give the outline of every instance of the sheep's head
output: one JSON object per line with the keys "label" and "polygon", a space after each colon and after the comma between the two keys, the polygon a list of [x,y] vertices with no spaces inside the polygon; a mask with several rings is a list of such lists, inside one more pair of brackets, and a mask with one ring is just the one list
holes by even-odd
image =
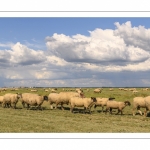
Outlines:
{"label": "sheep's head", "polygon": [[130,107],[131,103],[128,101],[126,101],[124,102],[126,106],[129,105]]}
{"label": "sheep's head", "polygon": [[112,100],[116,98],[114,98],[109,98],[109,100]]}
{"label": "sheep's head", "polygon": [[97,102],[97,101],[95,97],[92,97],[90,98],[94,101],[92,102]]}
{"label": "sheep's head", "polygon": [[81,98],[85,98],[83,91],[82,93],[81,91],[80,96]]}
{"label": "sheep's head", "polygon": [[47,101],[48,101],[48,96],[43,96],[43,99]]}
{"label": "sheep's head", "polygon": [[22,94],[16,93],[17,95],[17,99],[22,98]]}

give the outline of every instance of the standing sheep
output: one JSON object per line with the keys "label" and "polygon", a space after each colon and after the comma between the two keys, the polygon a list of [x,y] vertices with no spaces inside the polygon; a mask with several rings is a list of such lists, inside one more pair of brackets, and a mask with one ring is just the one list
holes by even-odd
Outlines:
{"label": "standing sheep", "polygon": [[37,108],[42,110],[41,104],[42,105],[44,101],[45,99],[47,102],[48,98],[47,96],[41,96],[37,94],[27,93],[23,93],[22,96],[22,101],[23,107],[26,103],[27,104],[27,108],[28,110],[29,106],[37,106]]}
{"label": "standing sheep", "polygon": [[18,99],[22,97],[22,95],[17,93],[16,94],[10,93],[8,93],[4,95],[3,100],[3,107],[5,107],[9,105],[14,108],[16,109],[16,105],[18,101]]}
{"label": "standing sheep", "polygon": [[55,103],[56,104],[55,109],[56,109],[59,104],[61,105],[61,109],[64,110],[63,104],[67,104],[68,105],[70,101],[71,98],[74,97],[84,97],[83,93],[71,92],[61,92],[57,95],[58,94],[54,94],[50,93],[48,97],[49,98],[49,102],[51,106],[52,109],[52,103]]}
{"label": "standing sheep", "polygon": [[95,88],[94,93],[101,93],[103,91],[99,88],[97,89],[96,90]]}
{"label": "standing sheep", "polygon": [[53,104],[54,102],[55,104],[58,99],[59,94],[57,93],[50,93],[48,96],[48,100],[50,104],[50,108],[53,109],[53,105],[51,104]]}
{"label": "standing sheep", "polygon": [[3,98],[5,97],[1,96],[0,97],[0,102],[1,106],[3,102]]}
{"label": "standing sheep", "polygon": [[112,114],[112,109],[118,109],[117,115],[120,111],[122,116],[123,113],[122,111],[126,106],[130,106],[131,105],[129,101],[122,102],[114,101],[108,101],[106,107],[106,112],[105,112],[106,114],[109,108],[110,110],[110,114]]}
{"label": "standing sheep", "polygon": [[142,114],[142,110],[141,112],[140,108],[146,108],[145,99],[144,97],[135,97],[133,100],[133,113],[132,111],[134,117],[135,115],[135,109],[137,109],[141,116]]}
{"label": "standing sheep", "polygon": [[87,98],[72,97],[70,101],[70,111],[73,112],[73,108],[76,107],[84,107],[84,113],[85,111],[85,110],[89,109],[89,113],[91,114],[91,108],[95,103],[97,101],[95,97]]}
{"label": "standing sheep", "polygon": [[148,97],[135,97],[133,100],[133,116],[135,116],[135,109],[137,109],[140,114],[141,116],[142,114],[142,110],[141,112],[140,108],[145,108],[144,116],[146,117],[147,115],[147,111],[149,111],[150,109],[150,96],[146,96]]}
{"label": "standing sheep", "polygon": [[104,105],[105,107],[107,105],[107,101],[115,99],[116,98],[103,98],[97,97],[97,99],[96,97],[97,101],[94,105],[94,107],[95,111],[97,106],[101,106],[102,108],[102,113],[104,109]]}

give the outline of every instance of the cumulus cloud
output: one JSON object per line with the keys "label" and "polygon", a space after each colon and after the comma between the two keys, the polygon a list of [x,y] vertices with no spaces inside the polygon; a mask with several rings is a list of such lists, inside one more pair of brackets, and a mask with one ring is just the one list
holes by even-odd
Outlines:
{"label": "cumulus cloud", "polygon": [[[94,86],[100,87],[101,86],[119,86],[123,85],[128,86],[132,85],[138,86],[138,84],[143,85],[147,85],[146,80],[149,84],[148,74],[146,74],[150,69],[150,63],[149,42],[150,29],[146,29],[144,26],[132,27],[131,22],[127,22],[122,24],[115,22],[116,30],[109,29],[105,29],[105,30],[98,28],[92,31],[89,31],[89,36],[78,34],[70,36],[63,34],[59,34],[55,33],[51,36],[45,38],[46,42],[47,50],[39,50],[32,48],[27,42],[27,45],[23,44],[19,42],[11,45],[8,49],[0,50],[0,81],[4,80],[5,85],[15,86],[63,86],[61,87],[70,86],[75,87],[79,86],[83,87]],[[1,48],[5,45],[0,44]]]}
{"label": "cumulus cloud", "polygon": [[46,57],[43,51],[39,50],[38,52],[38,50],[34,50],[27,47],[28,46],[23,45],[18,42],[19,43],[14,44],[11,48],[11,50],[0,50],[0,61],[1,65],[3,63],[8,63],[10,65],[27,65],[38,64],[44,62],[46,59]]}
{"label": "cumulus cloud", "polygon": [[127,46],[130,45],[134,46],[135,47],[139,47],[141,49],[148,51],[150,51],[150,41],[149,43],[150,39],[150,28],[146,29],[145,27],[140,25],[137,27],[132,27],[132,25],[130,21],[129,21],[125,23],[124,22],[121,26],[118,21],[115,24],[117,28],[114,32],[114,35],[117,36],[121,37],[124,41]]}
{"label": "cumulus cloud", "polygon": [[148,52],[141,48],[133,45],[126,45],[126,44],[123,38],[115,35],[113,30],[107,29],[108,30],[96,29],[93,31],[88,31],[90,32],[90,36],[88,37],[80,35],[79,34],[74,36],[67,36],[63,34],[59,35],[55,33],[52,37],[47,37],[46,40],[46,44],[48,48],[50,54],[54,54],[54,55],[63,59],[68,62],[75,62],[92,63],[104,65],[108,65],[112,64],[117,65],[124,65],[132,63],[141,62],[142,62],[148,59],[150,55],[149,52]]}

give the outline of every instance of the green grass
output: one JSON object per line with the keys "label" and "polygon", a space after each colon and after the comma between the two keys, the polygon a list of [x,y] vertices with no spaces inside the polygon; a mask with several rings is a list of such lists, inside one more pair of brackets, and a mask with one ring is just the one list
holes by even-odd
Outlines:
{"label": "green grass", "polygon": [[[123,111],[123,115],[115,115],[116,111],[117,110],[113,110],[113,114],[111,116],[108,112],[107,114],[101,112],[101,107],[97,107],[95,112],[92,107],[92,114],[87,114],[89,113],[84,114],[75,110],[75,113],[70,113],[69,106],[65,105],[65,110],[63,111],[59,109],[51,110],[49,103],[45,101],[42,106],[44,109],[43,111],[39,110],[28,110],[25,108],[23,108],[20,101],[17,104],[17,109],[8,108],[4,108],[0,107],[0,132],[3,133],[146,133],[150,132],[150,117],[145,117],[138,114],[136,116],[132,116],[132,101],[134,97],[139,96],[146,96],[150,95],[148,91],[143,91],[139,88],[136,89],[140,92],[136,93],[138,94],[134,94],[130,91],[121,91],[117,88],[114,88],[114,91],[109,91],[109,88],[104,88],[102,92],[98,94],[94,93],[92,87],[88,93],[84,88],[85,97],[89,97],[93,96],[98,97],[114,97],[118,101],[122,101],[129,100],[131,103],[131,107],[127,106]],[[1,92],[0,95],[11,92],[12,93],[20,92],[18,93],[30,92],[30,90],[25,89],[21,89],[18,91],[11,91]],[[48,96],[49,92],[45,92],[41,87],[37,93]],[[58,88],[59,93],[63,88]],[[142,111],[145,109],[141,109]],[[79,108],[82,109],[84,108]]]}

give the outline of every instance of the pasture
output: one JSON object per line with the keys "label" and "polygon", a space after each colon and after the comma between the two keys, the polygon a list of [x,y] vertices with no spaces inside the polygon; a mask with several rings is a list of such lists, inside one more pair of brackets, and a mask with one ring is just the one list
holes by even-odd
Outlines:
{"label": "pasture", "polygon": [[[139,92],[135,93],[126,88],[128,90],[119,90],[118,88],[114,88],[110,90],[110,88],[103,88],[102,93],[95,93],[92,91],[96,88],[82,88],[85,96],[88,97],[114,97],[118,101],[123,101],[128,100],[131,102],[131,106],[127,106],[123,111],[123,115],[114,115],[118,111],[114,109],[112,115],[108,113],[106,114],[101,112],[101,107],[97,107],[95,112],[93,106],[91,115],[87,113],[86,114],[82,113],[82,108],[76,108],[74,113],[71,113],[68,105],[64,105],[66,109],[63,111],[59,109],[60,108],[51,110],[49,103],[45,101],[42,105],[44,109],[43,111],[39,110],[35,110],[34,108],[28,110],[21,105],[20,99],[17,105],[17,109],[8,108],[4,108],[0,106],[0,132],[3,133],[150,133],[150,120],[149,113],[147,117],[141,116],[137,113],[136,116],[132,116],[132,101],[134,97],[140,96],[144,97],[150,95],[150,89],[146,91],[141,88],[135,88]],[[12,91],[9,89],[0,92],[0,95],[4,95],[6,93],[18,93],[31,92],[30,89],[24,88],[20,88],[16,91]],[[41,95],[48,95],[51,91],[46,92],[43,88],[37,88],[37,93]],[[57,88],[57,92],[63,91],[63,88]],[[67,88],[74,90],[76,88]],[[145,109],[140,109],[143,111]]]}

